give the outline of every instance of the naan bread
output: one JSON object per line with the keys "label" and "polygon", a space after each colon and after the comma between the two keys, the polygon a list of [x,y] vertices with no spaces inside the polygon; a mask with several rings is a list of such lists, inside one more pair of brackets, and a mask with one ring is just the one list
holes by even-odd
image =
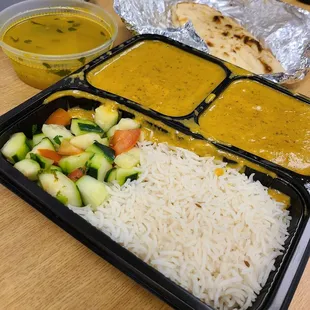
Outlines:
{"label": "naan bread", "polygon": [[179,26],[183,25],[190,20],[193,24],[196,31],[201,38],[205,41],[209,48],[211,54],[217,57],[234,64],[251,72],[258,74],[266,74],[270,73],[283,72],[284,69],[270,51],[262,47],[260,43],[248,32],[232,19],[223,15],[214,9],[206,5],[191,3],[180,3],[172,8],[172,20],[175,26]]}

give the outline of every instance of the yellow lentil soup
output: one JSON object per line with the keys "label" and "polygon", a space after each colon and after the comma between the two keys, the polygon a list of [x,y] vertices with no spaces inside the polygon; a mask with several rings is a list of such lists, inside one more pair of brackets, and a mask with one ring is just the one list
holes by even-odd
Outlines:
{"label": "yellow lentil soup", "polygon": [[90,19],[81,16],[68,14],[50,14],[48,15],[36,16],[22,20],[14,24],[8,29],[4,35],[3,40],[6,44],[23,51],[33,53],[37,53],[45,55],[61,55],[81,53],[95,48],[108,41],[111,37],[105,28],[100,24]]}
{"label": "yellow lentil soup", "polygon": [[117,35],[118,26],[111,16],[98,6],[85,2],[69,0],[56,0],[51,3],[43,0],[41,1],[32,1],[28,6],[27,1],[15,5],[13,11],[9,8],[0,13],[7,19],[0,31],[0,44],[4,52],[10,59],[14,69],[19,78],[26,83],[36,88],[43,89],[55,83],[111,48]]}
{"label": "yellow lentil soup", "polygon": [[144,41],[137,44],[130,49],[113,57],[88,74],[87,79],[93,86],[124,97],[163,114],[170,116],[179,117],[184,116],[192,112],[208,95],[218,85],[224,80],[226,74],[224,70],[218,65],[163,42],[155,41]]}
{"label": "yellow lentil soup", "polygon": [[293,171],[305,175],[310,175],[310,106],[303,102],[285,94],[252,80],[239,80],[231,84],[211,105],[199,118],[199,124],[204,136],[222,142],[233,145]]}

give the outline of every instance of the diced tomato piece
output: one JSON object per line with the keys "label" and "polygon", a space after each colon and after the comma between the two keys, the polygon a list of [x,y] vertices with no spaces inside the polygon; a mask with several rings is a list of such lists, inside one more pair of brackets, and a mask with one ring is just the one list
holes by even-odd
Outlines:
{"label": "diced tomato piece", "polygon": [[59,108],[51,114],[48,118],[45,123],[48,124],[54,124],[61,125],[65,126],[70,124],[71,120],[71,117],[69,113],[63,109],[61,108]]}
{"label": "diced tomato piece", "polygon": [[71,180],[75,182],[80,178],[86,174],[86,168],[84,167],[80,167],[82,168],[78,168],[71,172],[68,176]]}
{"label": "diced tomato piece", "polygon": [[55,151],[47,149],[38,149],[39,154],[44,157],[49,159],[53,160],[55,164],[59,164],[57,163],[61,160],[62,156],[61,156]]}
{"label": "diced tomato piece", "polygon": [[114,150],[117,156],[118,155],[129,150],[134,147],[138,140],[141,132],[141,129],[132,129],[130,130],[119,130],[115,131],[114,135],[111,140],[110,144],[111,146]]}
{"label": "diced tomato piece", "polygon": [[58,150],[58,154],[66,156],[75,155],[79,154],[83,152],[84,151],[72,145],[69,141],[65,140],[62,140],[61,144]]}

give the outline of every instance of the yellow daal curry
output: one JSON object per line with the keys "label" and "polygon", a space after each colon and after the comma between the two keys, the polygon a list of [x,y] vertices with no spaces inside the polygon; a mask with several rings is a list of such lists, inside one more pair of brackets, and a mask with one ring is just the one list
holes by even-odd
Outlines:
{"label": "yellow daal curry", "polygon": [[212,138],[218,141],[235,146],[293,171],[305,175],[310,175],[310,106],[303,102],[257,82],[250,80],[239,80],[231,84],[211,105],[199,118],[199,122],[202,132],[205,137]]}
{"label": "yellow daal curry", "polygon": [[192,112],[225,77],[225,71],[218,65],[165,43],[157,41],[144,41],[135,45],[131,48],[120,54],[115,56],[88,74],[87,79],[93,86],[124,97],[163,114],[176,117],[184,116]]}
{"label": "yellow daal curry", "polygon": [[40,15],[21,20],[11,26],[4,35],[3,41],[9,45],[22,51],[47,55],[60,55],[81,53],[95,48],[103,44],[112,37],[103,26],[95,21],[88,18],[72,14],[58,14]]}

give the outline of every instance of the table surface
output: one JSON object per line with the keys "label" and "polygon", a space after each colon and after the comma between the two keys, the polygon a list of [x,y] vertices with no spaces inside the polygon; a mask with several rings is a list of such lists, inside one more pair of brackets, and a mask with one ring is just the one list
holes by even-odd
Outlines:
{"label": "table surface", "polygon": [[[148,309],[170,309],[170,307],[91,251],[14,194],[0,184],[1,207],[0,212],[0,309],[7,309]],[[4,54],[0,50],[0,115],[18,105],[39,91],[26,85],[18,79]],[[308,263],[290,306],[290,310],[304,310],[309,309],[310,299],[310,263]],[[97,1],[117,18],[119,25],[119,34],[116,44],[120,43],[131,36],[117,15],[113,12],[112,1],[108,0]],[[304,94],[310,96],[310,75],[304,81],[294,86],[294,90]],[[302,7],[310,9],[310,6],[298,3]],[[287,1],[297,5],[295,0]]]}

